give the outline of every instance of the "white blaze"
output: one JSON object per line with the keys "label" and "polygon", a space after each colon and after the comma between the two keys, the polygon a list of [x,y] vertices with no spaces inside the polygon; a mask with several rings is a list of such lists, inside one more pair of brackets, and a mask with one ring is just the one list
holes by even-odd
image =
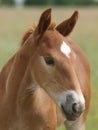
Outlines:
{"label": "white blaze", "polygon": [[60,48],[61,52],[69,58],[70,57],[71,49],[68,45],[66,45],[68,44],[63,41]]}
{"label": "white blaze", "polygon": [[70,96],[73,100],[73,101],[78,102],[80,102],[81,104],[85,104],[85,100],[83,94],[81,93],[77,94],[76,92],[72,90],[67,90],[69,91],[62,92],[62,93],[57,95],[56,100],[59,105],[62,103],[60,102],[65,102],[65,104],[68,96],[69,94]]}

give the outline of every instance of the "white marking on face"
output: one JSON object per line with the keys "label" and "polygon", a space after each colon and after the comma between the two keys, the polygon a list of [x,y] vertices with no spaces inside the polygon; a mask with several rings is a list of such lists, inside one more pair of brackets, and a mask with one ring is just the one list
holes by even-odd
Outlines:
{"label": "white marking on face", "polygon": [[83,94],[81,92],[79,95],[79,99],[82,104],[85,104],[85,100]]}
{"label": "white marking on face", "polygon": [[70,58],[71,48],[67,45],[68,44],[63,41],[60,48],[61,52],[69,58]]}
{"label": "white marking on face", "polygon": [[68,96],[70,96],[71,97],[73,101],[81,102],[81,104],[85,104],[85,100],[83,94],[82,96],[82,92],[81,94],[77,94],[75,91],[69,90],[71,91],[67,91],[60,94],[59,93],[57,97],[56,95],[56,100],[59,105],[62,103],[60,102],[66,102]]}

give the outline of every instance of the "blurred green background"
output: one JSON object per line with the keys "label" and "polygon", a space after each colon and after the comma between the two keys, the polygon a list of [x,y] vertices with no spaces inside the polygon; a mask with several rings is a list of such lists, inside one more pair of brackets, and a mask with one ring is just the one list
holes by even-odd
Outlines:
{"label": "blurred green background", "polygon": [[[0,70],[7,61],[15,52],[18,48],[19,47],[19,43],[23,33],[29,28],[31,27],[33,23],[37,23],[37,22],[42,11],[48,7],[52,7],[53,10],[52,15],[52,20],[57,22],[55,23],[59,23],[63,20],[71,16],[75,9],[79,11],[79,19],[75,28],[71,35],[69,36],[73,41],[79,45],[84,52],[88,59],[90,63],[91,69],[91,84],[92,94],[90,111],[87,120],[86,126],[86,130],[98,130],[98,82],[97,84],[98,76],[98,26],[98,7],[97,0],[75,0],[71,1],[67,0],[34,0],[23,0],[25,1],[17,0],[13,0],[15,1],[9,0],[0,0]],[[65,130],[64,126],[63,125],[58,129],[61,130]],[[29,5],[27,6],[22,6],[24,5]]]}
{"label": "blurred green background", "polygon": [[0,0],[1,2],[1,4],[6,5],[14,5],[16,3],[24,3],[24,5],[30,5],[28,6],[37,5],[46,5],[44,6],[49,5],[89,5],[96,4],[98,1],[98,0]]}

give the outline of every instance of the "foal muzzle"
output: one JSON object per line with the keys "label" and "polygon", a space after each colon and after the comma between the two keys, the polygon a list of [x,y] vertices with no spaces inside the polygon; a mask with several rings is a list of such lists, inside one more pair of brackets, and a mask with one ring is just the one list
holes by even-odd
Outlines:
{"label": "foal muzzle", "polygon": [[66,118],[68,119],[66,120],[73,121],[75,120],[84,112],[85,108],[85,104],[84,97],[81,96],[76,93],[77,92],[72,91],[68,91],[59,96],[59,104],[61,108],[62,112],[65,117]]}

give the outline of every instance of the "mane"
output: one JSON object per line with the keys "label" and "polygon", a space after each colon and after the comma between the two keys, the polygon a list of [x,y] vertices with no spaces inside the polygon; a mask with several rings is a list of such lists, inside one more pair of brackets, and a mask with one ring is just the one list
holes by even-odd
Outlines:
{"label": "mane", "polygon": [[54,30],[56,26],[56,23],[53,21],[52,21],[48,28],[48,30]]}
{"label": "mane", "polygon": [[[33,26],[26,31],[23,35],[21,40],[20,45],[23,46],[25,42],[32,33],[33,33],[37,26],[37,24],[33,24]],[[55,22],[51,22],[51,23],[48,28],[48,30],[54,30],[56,25],[56,23]]]}
{"label": "mane", "polygon": [[33,33],[34,29],[32,28],[31,28],[27,30],[22,37],[20,44],[22,46],[23,46],[25,42],[32,33]]}

